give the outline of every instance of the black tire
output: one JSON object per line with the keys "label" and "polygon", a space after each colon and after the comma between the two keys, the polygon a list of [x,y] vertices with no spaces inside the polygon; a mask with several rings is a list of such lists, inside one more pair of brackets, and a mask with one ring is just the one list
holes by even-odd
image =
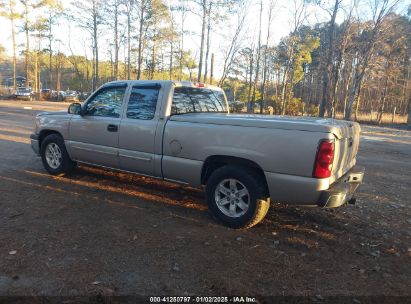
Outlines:
{"label": "black tire", "polygon": [[[267,189],[264,181],[264,177],[255,170],[251,168],[230,165],[226,165],[215,170],[208,179],[206,186],[206,197],[209,209],[214,216],[223,224],[231,228],[249,228],[257,224],[264,219],[270,206],[270,201]],[[243,215],[236,217],[229,216],[223,213],[217,205],[215,196],[217,186],[227,179],[234,179],[240,182],[248,190],[249,196],[249,203],[247,211]]]}
{"label": "black tire", "polygon": [[[42,141],[40,150],[40,154],[42,159],[43,165],[48,172],[53,175],[60,175],[68,173],[75,167],[76,163],[71,160],[67,152],[63,139],[60,135],[56,134],[50,134]],[[46,159],[46,150],[49,145],[54,143],[58,147],[61,152],[61,160],[59,165],[55,168],[51,167],[48,163]]]}

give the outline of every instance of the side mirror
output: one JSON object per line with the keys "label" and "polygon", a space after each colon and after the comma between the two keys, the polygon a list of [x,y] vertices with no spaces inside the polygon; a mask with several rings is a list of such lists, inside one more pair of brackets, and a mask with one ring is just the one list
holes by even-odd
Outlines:
{"label": "side mirror", "polygon": [[78,115],[82,115],[82,108],[80,103],[73,103],[69,105],[68,109],[68,113],[71,114]]}

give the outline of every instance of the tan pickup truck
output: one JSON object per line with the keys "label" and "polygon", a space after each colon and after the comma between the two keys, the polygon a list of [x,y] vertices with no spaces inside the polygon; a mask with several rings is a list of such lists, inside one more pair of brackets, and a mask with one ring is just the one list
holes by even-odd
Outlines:
{"label": "tan pickup truck", "polygon": [[93,93],[83,104],[75,103],[69,106],[68,112],[38,113],[34,132],[31,136],[31,143],[34,150],[40,156],[47,171],[52,174],[61,174],[72,170],[77,162],[140,174],[197,187],[205,186],[208,207],[216,218],[226,225],[235,228],[250,227],[261,221],[265,217],[271,202],[322,207],[337,207],[353,200],[353,194],[363,178],[364,169],[355,166],[359,143],[360,129],[358,123],[320,118],[270,116],[239,114],[230,114],[224,92],[220,88],[189,82],[159,81],[118,81],[105,84]]}

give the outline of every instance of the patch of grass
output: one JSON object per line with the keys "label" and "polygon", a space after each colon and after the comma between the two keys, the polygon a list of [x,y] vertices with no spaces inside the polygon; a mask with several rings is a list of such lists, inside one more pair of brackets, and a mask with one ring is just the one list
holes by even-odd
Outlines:
{"label": "patch of grass", "polygon": [[[407,123],[408,115],[395,115],[395,117],[393,117],[392,113],[383,113],[382,118],[382,124],[405,124]],[[358,122],[365,123],[377,123],[377,117],[378,113],[376,112],[369,113],[359,112],[357,116],[357,118]],[[336,116],[337,119],[343,119],[343,113],[337,113]]]}

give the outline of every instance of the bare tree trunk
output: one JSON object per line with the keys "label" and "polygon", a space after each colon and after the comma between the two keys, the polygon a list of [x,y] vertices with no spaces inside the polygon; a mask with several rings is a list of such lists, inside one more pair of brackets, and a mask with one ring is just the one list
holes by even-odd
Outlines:
{"label": "bare tree trunk", "polygon": [[137,72],[136,79],[139,80],[140,80],[141,76],[142,60],[142,50],[143,34],[143,30],[145,11],[145,0],[141,0],[140,5],[140,11],[139,30],[139,34],[138,53]]}
{"label": "bare tree trunk", "polygon": [[361,97],[362,89],[364,85],[364,81],[362,81],[359,86],[358,93],[358,95],[356,103],[354,115],[355,121],[358,121],[358,113],[361,101]]}
{"label": "bare tree trunk", "polygon": [[[275,101],[277,104],[278,100],[278,96],[279,86],[280,74],[280,70],[279,67],[277,70],[277,74],[275,84]],[[278,112],[279,111],[276,111],[276,115]]]}
{"label": "bare tree trunk", "polygon": [[[256,87],[259,80],[260,66],[260,62],[261,44],[261,31],[262,13],[263,7],[262,0],[260,0],[260,12],[259,16],[260,16],[259,24],[259,28],[258,45],[256,55],[256,71],[253,88],[252,103],[254,108],[254,104],[256,100]],[[261,108],[260,111],[262,110]]]}
{"label": "bare tree trunk", "polygon": [[272,19],[272,13],[274,6],[274,1],[271,0],[270,3],[268,17],[267,33],[266,40],[266,45],[264,51],[264,58],[263,77],[261,91],[260,112],[261,115],[263,111],[263,104],[265,100],[267,73],[268,67],[267,60],[269,47],[270,35],[270,31]]}
{"label": "bare tree trunk", "polygon": [[26,37],[26,41],[25,60],[26,82],[26,85],[28,88],[30,80],[29,77],[29,57],[30,49],[29,30],[29,10],[28,5],[29,7],[28,0],[25,0],[24,3],[24,20],[25,18],[24,25],[24,29]]}
{"label": "bare tree trunk", "polygon": [[[185,22],[186,10],[185,6],[182,7],[181,18],[181,36],[180,41],[181,39],[180,50],[179,71],[179,78],[180,82],[182,80],[183,72],[183,64],[184,46],[184,28]],[[191,72],[190,74],[190,80],[191,78]]]}
{"label": "bare tree trunk", "polygon": [[334,44],[335,28],[335,22],[339,6],[341,0],[335,0],[333,12],[330,23],[329,29],[328,46],[326,64],[326,69],[323,74],[323,79],[322,98],[320,106],[319,116],[324,118],[327,103],[331,102],[330,101],[329,80],[332,73],[333,67],[334,48],[335,48]]}
{"label": "bare tree trunk", "polygon": [[281,95],[281,115],[285,115],[286,109],[286,93],[288,81],[288,67],[286,67],[284,71],[282,84]]}
{"label": "bare tree trunk", "polygon": [[93,0],[93,36],[95,59],[94,69],[93,90],[94,91],[98,85],[99,81],[99,66],[98,45],[98,19],[97,21],[98,15],[98,10],[96,0]]}
{"label": "bare tree trunk", "polygon": [[60,58],[61,54],[56,54],[56,86],[57,96],[59,95],[61,88],[61,65]]}
{"label": "bare tree trunk", "polygon": [[350,66],[351,68],[352,62],[352,60],[348,62],[348,63],[344,69],[343,86],[341,99],[343,100],[343,118],[346,119],[347,108],[348,104],[349,88],[351,81],[352,72]]}
{"label": "bare tree trunk", "polygon": [[203,63],[203,58],[205,39],[205,29],[206,25],[207,9],[207,0],[202,0],[202,27],[201,34],[200,53],[199,59],[198,70],[197,81],[200,82],[201,80],[202,71]]}
{"label": "bare tree trunk", "polygon": [[[127,13],[127,79],[130,80],[131,78],[131,7],[130,9]],[[129,4],[130,6],[132,5],[130,4]]]}
{"label": "bare tree trunk", "polygon": [[169,70],[169,80],[172,80],[173,76],[173,55],[174,51],[173,46],[173,41],[171,41],[170,46],[170,53]]}
{"label": "bare tree trunk", "polygon": [[49,82],[50,96],[51,98],[52,88],[52,83],[53,79],[52,72],[52,16],[50,11],[49,18],[49,26],[48,31],[49,49]]}
{"label": "bare tree trunk", "polygon": [[[160,75],[161,73],[162,80],[167,80],[165,79],[171,80],[169,76],[169,78],[166,77],[166,72],[165,74],[166,69],[165,56],[164,52],[161,50],[161,46],[160,48],[161,54],[161,60]],[[169,61],[168,66],[170,63]],[[170,77],[170,72],[169,75]]]}
{"label": "bare tree trunk", "polygon": [[250,59],[249,72],[250,70],[249,77],[249,84],[247,102],[247,112],[251,112],[251,102],[250,104],[251,98],[252,84],[254,65],[254,49],[252,49],[250,53]]}
{"label": "bare tree trunk", "polygon": [[[343,62],[347,48],[350,35],[351,25],[351,17],[354,6],[352,6],[349,14],[344,23],[345,23],[344,29],[342,34],[342,37],[339,43],[340,45],[339,52],[334,72],[334,78],[331,84],[332,88],[331,89],[331,117],[335,118],[337,113],[338,101],[342,99],[340,95],[338,99],[338,92],[340,85],[340,79],[342,78],[343,68]],[[344,113],[343,115],[344,117],[346,104],[345,103],[346,100],[344,100]],[[344,81],[342,81],[341,85],[344,86],[346,80],[344,77]]]}
{"label": "bare tree trunk", "polygon": [[388,81],[389,77],[387,74],[385,81],[383,92],[382,96],[380,100],[380,105],[378,110],[377,121],[378,125],[380,125],[382,121],[382,118],[385,106],[386,98],[388,87]]}
{"label": "bare tree trunk", "polygon": [[334,73],[334,78],[331,85],[332,86],[331,91],[331,118],[335,118],[337,110],[337,94],[339,87],[339,80],[341,77],[341,69],[343,57],[343,50],[340,50],[340,54],[338,58]]}
{"label": "bare tree trunk", "polygon": [[14,19],[15,21],[14,12],[14,4],[13,0],[9,0],[10,19],[11,23],[12,42],[13,54],[13,89],[15,92],[16,88],[16,53],[15,28]]}
{"label": "bare tree trunk", "polygon": [[[267,54],[264,55],[264,60],[263,77],[261,89],[261,93],[260,108],[260,114],[264,113],[263,112],[263,108],[265,100],[266,94],[267,70]],[[266,45],[266,49],[267,49],[268,45]],[[264,51],[267,52],[266,50]]]}
{"label": "bare tree trunk", "polygon": [[210,70],[210,82],[211,86],[213,84],[214,70],[214,53],[211,54]]}
{"label": "bare tree trunk", "polygon": [[172,80],[173,78],[173,66],[174,48],[174,17],[171,12],[171,29],[172,33],[170,41],[170,53],[169,70],[169,80]]}
{"label": "bare tree trunk", "polygon": [[113,80],[114,78],[114,68],[113,55],[111,50],[109,50],[110,58],[110,80]]}
{"label": "bare tree trunk", "polygon": [[34,92],[36,93],[40,92],[38,90],[39,86],[38,79],[38,53],[36,50],[34,56],[35,57],[34,62],[34,79],[35,77],[34,82]]}
{"label": "bare tree trunk", "polygon": [[89,62],[87,55],[87,51],[85,49],[85,56],[84,54],[86,69],[86,76],[87,90],[89,90],[90,89],[89,84],[90,79]]}
{"label": "bare tree trunk", "polygon": [[392,118],[392,123],[393,125],[395,121],[396,111],[396,106],[393,107]]}
{"label": "bare tree trunk", "polygon": [[154,77],[155,68],[156,64],[155,66],[156,48],[155,41],[153,42],[152,53],[151,64],[150,75],[150,79],[153,79]]}
{"label": "bare tree trunk", "polygon": [[208,60],[210,49],[210,41],[211,23],[211,0],[209,3],[208,11],[208,15],[207,34],[206,48],[205,61],[205,68],[203,81],[204,81],[205,84],[207,80],[208,68]]}
{"label": "bare tree trunk", "polygon": [[117,80],[118,80],[119,72],[119,51],[118,32],[118,5],[117,0],[114,4],[114,45],[115,49],[114,58],[114,79]]}
{"label": "bare tree trunk", "polygon": [[40,72],[39,59],[39,55],[41,51],[41,42],[42,36],[40,30],[38,33],[38,48],[35,54],[35,87],[36,97],[39,97],[40,95]]}
{"label": "bare tree trunk", "polygon": [[360,84],[361,84],[365,69],[363,72],[358,72],[359,69],[358,65],[355,69],[355,74],[354,74],[352,87],[349,94],[347,107],[346,110],[345,117],[343,117],[347,120],[351,119],[352,109],[357,97],[358,97],[358,93]]}
{"label": "bare tree trunk", "polygon": [[[287,53],[288,57],[285,69],[284,70],[282,85],[281,98],[281,115],[285,115],[287,106],[287,99],[288,97],[286,96],[287,92],[288,85],[289,79],[289,75],[291,72],[292,63],[292,59],[294,55],[294,50],[295,42],[293,37],[292,40],[289,45],[288,48]],[[292,86],[292,81],[291,84]]]}
{"label": "bare tree trunk", "polygon": [[[94,91],[96,86],[95,81],[95,54],[94,43],[93,41],[93,46],[92,59],[91,66],[92,64],[91,79],[91,90]],[[56,74],[57,72],[57,65],[56,67]]]}

